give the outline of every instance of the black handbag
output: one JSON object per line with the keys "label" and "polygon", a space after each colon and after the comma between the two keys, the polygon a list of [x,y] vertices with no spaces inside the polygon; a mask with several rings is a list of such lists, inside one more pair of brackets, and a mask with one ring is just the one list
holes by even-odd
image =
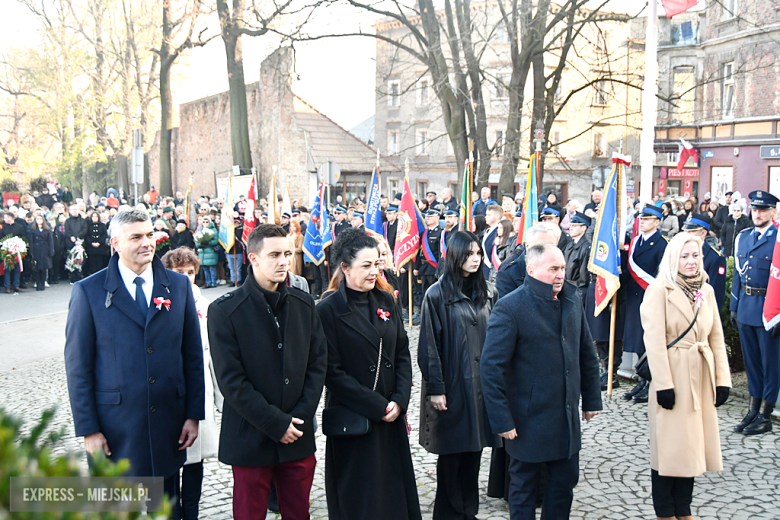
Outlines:
{"label": "black handbag", "polygon": [[[645,352],[638,360],[635,366],[635,372],[639,377],[648,381],[652,381],[652,376],[647,358],[647,353]],[[697,319],[699,311],[699,308],[697,308],[694,318],[686,330],[677,338],[673,342],[667,346],[667,350],[675,345],[691,330]]]}
{"label": "black handbag", "polygon": [[[367,418],[356,412],[344,405],[335,405],[324,409],[322,413],[322,431],[327,436],[359,436],[368,434],[371,430],[371,421]],[[382,339],[380,338],[379,354],[377,364],[375,379],[372,391],[375,391],[378,383],[383,347]],[[326,401],[327,399],[327,389],[326,391]]]}

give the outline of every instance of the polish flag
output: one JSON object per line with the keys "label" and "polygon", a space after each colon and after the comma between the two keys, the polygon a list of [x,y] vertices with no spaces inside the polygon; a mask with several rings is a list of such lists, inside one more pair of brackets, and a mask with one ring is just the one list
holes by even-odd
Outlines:
{"label": "polish flag", "polygon": [[699,158],[698,153],[691,143],[688,142],[681,138],[680,140],[682,144],[680,148],[679,154],[679,158],[678,162],[677,167],[678,172],[682,172],[684,166],[688,160],[689,157],[693,157],[694,162],[698,164]]}
{"label": "polish flag", "polygon": [[670,18],[674,16],[682,13],[688,10],[697,5],[697,0],[662,0],[663,7],[667,18]]}

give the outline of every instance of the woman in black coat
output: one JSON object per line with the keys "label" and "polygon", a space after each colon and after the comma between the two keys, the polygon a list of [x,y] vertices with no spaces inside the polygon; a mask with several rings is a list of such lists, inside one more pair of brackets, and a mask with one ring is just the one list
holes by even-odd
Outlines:
{"label": "woman in black coat", "polygon": [[100,220],[98,212],[90,214],[90,218],[85,239],[84,246],[87,256],[85,263],[85,275],[91,275],[108,266],[109,255],[108,239],[106,226]]}
{"label": "woman in black coat", "polygon": [[57,217],[57,222],[53,231],[54,235],[54,254],[52,260],[52,268],[49,273],[49,282],[55,284],[59,282],[64,272],[65,255],[67,254],[67,238],[65,234],[65,223],[68,216],[64,213],[60,213]]}
{"label": "woman in black coat", "polygon": [[52,256],[54,255],[53,234],[47,223],[42,215],[37,214],[28,234],[33,266],[33,277],[35,282],[36,290],[41,291],[45,290],[45,285],[47,270],[52,267]]}
{"label": "woman in black coat", "polygon": [[727,258],[733,256],[735,240],[736,236],[744,229],[751,227],[750,219],[743,214],[742,207],[737,203],[732,206],[732,214],[727,216],[722,228],[720,237],[723,250],[723,256]]}
{"label": "woman in black coat", "polygon": [[437,463],[437,486],[433,514],[434,520],[475,518],[479,507],[478,480],[482,449],[501,446],[500,438],[492,433],[483,400],[480,376],[480,360],[490,314],[498,294],[482,275],[483,253],[478,237],[467,231],[458,231],[450,237],[442,276],[426,293],[422,305],[422,318],[418,351],[418,363],[422,373],[420,426],[420,444],[428,451],[439,455]]}
{"label": "woman in black coat", "polygon": [[[375,287],[379,276],[377,247],[375,240],[360,229],[350,228],[339,234],[331,253],[337,269],[328,292],[317,307],[328,343],[327,395],[323,415],[323,431],[331,433],[326,441],[325,486],[330,520],[421,520],[421,514],[404,413],[408,406],[411,392],[412,368],[407,335],[401,319],[401,313],[392,295]],[[333,435],[333,430],[341,430],[342,421],[334,420],[333,413],[355,413],[360,420],[367,418],[371,427],[367,434],[350,436]]]}

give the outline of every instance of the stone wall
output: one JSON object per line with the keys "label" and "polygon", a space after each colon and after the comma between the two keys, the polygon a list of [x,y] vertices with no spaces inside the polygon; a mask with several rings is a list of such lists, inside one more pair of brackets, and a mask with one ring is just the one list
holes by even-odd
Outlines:
{"label": "stone wall", "polygon": [[[174,191],[186,192],[189,182],[189,177],[193,174],[193,191],[195,196],[205,195],[216,196],[216,185],[214,173],[223,173],[231,170],[233,164],[230,137],[230,108],[228,91],[180,105],[180,126],[172,130],[172,170]],[[253,164],[259,164],[259,121],[261,117],[259,89],[258,83],[246,85],[249,125],[249,135]],[[159,131],[148,153],[150,169],[150,182],[159,188]]]}
{"label": "stone wall", "polygon": [[304,204],[309,204],[309,176],[306,157],[306,136],[304,131],[298,127],[295,117],[295,97],[292,91],[292,57],[290,49],[284,48],[276,51],[267,57],[261,64],[259,92],[261,115],[256,125],[262,145],[259,150],[257,163],[261,179],[260,196],[266,196],[273,171],[273,165],[277,165],[277,186],[279,194],[283,194],[284,186],[289,186],[290,200],[299,199]]}

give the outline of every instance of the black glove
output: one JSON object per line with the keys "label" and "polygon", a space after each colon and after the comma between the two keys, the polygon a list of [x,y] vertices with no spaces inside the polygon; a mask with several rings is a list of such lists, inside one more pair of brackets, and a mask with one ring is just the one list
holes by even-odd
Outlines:
{"label": "black glove", "polygon": [[657,391],[657,401],[659,405],[668,410],[672,410],[674,406],[675,402],[675,394],[674,389],[669,389],[665,390]]}
{"label": "black glove", "polygon": [[780,323],[776,324],[778,325],[773,326],[771,330],[771,334],[773,338],[776,338],[780,337]]}
{"label": "black glove", "polygon": [[716,388],[716,392],[715,407],[718,407],[724,404],[727,400],[729,396],[730,392],[730,387],[724,387],[718,386]]}
{"label": "black glove", "polygon": [[737,319],[737,312],[733,311],[730,314],[730,321],[732,325],[734,328],[738,328]]}

